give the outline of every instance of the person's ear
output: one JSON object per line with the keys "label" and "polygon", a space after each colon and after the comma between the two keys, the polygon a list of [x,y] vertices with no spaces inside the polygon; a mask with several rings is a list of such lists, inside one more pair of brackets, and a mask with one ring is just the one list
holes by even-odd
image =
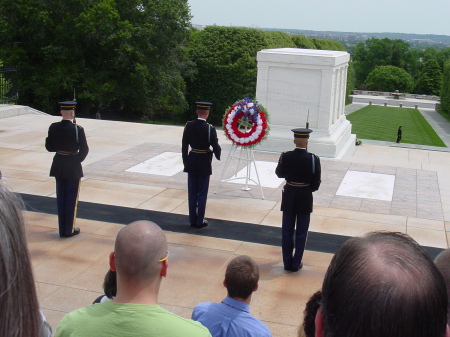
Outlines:
{"label": "person's ear", "polygon": [[168,263],[168,259],[167,259],[163,261],[162,260],[162,264],[160,274],[162,277],[166,277],[167,275]]}
{"label": "person's ear", "polygon": [[448,323],[446,327],[446,332],[445,336],[448,337],[450,337],[450,329]]}
{"label": "person's ear", "polygon": [[322,308],[319,308],[316,314],[315,319],[315,337],[323,337],[323,323]]}
{"label": "person's ear", "polygon": [[109,262],[110,268],[112,271],[116,271],[115,252],[111,252],[109,256]]}
{"label": "person's ear", "polygon": [[259,287],[259,283],[257,283],[253,291],[257,291]]}
{"label": "person's ear", "polygon": [[225,278],[223,281],[223,286],[226,288],[227,287]]}

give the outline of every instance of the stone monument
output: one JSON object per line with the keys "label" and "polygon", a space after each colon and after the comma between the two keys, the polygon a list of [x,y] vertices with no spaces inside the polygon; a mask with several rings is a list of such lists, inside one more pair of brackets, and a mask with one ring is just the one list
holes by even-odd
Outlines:
{"label": "stone monument", "polygon": [[337,158],[341,157],[345,154],[354,152],[356,136],[351,133],[351,123],[346,119],[344,111],[345,103],[348,61],[350,56],[347,52],[288,48],[262,50],[257,54],[258,68],[256,96],[258,102],[266,108],[270,115],[270,132],[267,140],[258,145],[256,149],[277,152],[291,150],[293,146],[291,129],[305,126],[308,118],[309,126],[313,131],[310,138],[308,150],[324,157]]}

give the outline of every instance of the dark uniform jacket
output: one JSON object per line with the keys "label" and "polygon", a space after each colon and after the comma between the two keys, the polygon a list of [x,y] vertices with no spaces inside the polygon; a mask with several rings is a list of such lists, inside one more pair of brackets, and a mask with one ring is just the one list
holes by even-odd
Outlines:
{"label": "dark uniform jacket", "polygon": [[299,213],[311,213],[313,208],[313,199],[312,192],[318,190],[321,182],[321,167],[319,157],[302,149],[296,148],[295,150],[282,153],[275,172],[279,178],[286,178],[286,184],[283,190],[281,210],[284,211]]}
{"label": "dark uniform jacket", "polygon": [[[203,175],[211,175],[212,173],[211,163],[212,159],[213,152],[217,160],[220,160],[221,148],[218,142],[217,134],[215,128],[204,120],[200,119],[198,119],[188,122],[187,122],[183,133],[182,144],[182,155],[184,167],[184,172]],[[191,151],[188,153],[190,145]],[[212,152],[210,146],[212,146]]]}
{"label": "dark uniform jacket", "polygon": [[[50,172],[50,176],[53,176],[57,179],[78,179],[83,177],[83,173],[81,163],[86,157],[89,151],[84,130],[80,125],[73,124],[71,120],[64,120],[51,124],[45,144],[46,149],[50,152],[56,152],[53,161]],[[78,129],[78,142],[77,139],[77,131]]]}

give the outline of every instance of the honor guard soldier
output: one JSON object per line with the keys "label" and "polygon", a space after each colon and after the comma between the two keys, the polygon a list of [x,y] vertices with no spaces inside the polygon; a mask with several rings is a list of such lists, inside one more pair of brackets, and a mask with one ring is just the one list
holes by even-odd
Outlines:
{"label": "honor guard soldier", "polygon": [[308,139],[312,130],[305,128],[292,129],[296,147],[293,151],[283,152],[280,157],[275,173],[280,178],[285,178],[286,182],[283,190],[281,208],[283,213],[282,224],[282,249],[284,270],[296,272],[303,267],[302,259],[307,237],[310,220],[310,216],[313,208],[313,199],[312,192],[318,190],[321,182],[321,167],[319,157],[307,151]]}
{"label": "honor guard soldier", "polygon": [[49,175],[55,177],[56,181],[56,187],[59,231],[60,237],[70,237],[80,233],[80,228],[74,228],[78,198],[80,179],[83,175],[81,163],[86,157],[89,151],[84,129],[75,123],[75,108],[77,103],[74,101],[67,101],[63,102],[59,102],[60,108],[60,112],[63,118],[62,121],[51,124],[45,144],[46,148],[49,152],[56,152],[52,164]]}
{"label": "honor guard soldier", "polygon": [[221,148],[218,142],[217,134],[215,128],[206,122],[209,114],[212,103],[206,102],[196,102],[196,111],[198,118],[192,121],[187,122],[183,132],[182,143],[182,156],[184,167],[184,172],[188,172],[188,194],[189,218],[191,226],[195,228],[202,228],[207,226],[208,222],[204,219],[210,176],[212,173],[211,161],[214,153],[217,160],[220,160]]}

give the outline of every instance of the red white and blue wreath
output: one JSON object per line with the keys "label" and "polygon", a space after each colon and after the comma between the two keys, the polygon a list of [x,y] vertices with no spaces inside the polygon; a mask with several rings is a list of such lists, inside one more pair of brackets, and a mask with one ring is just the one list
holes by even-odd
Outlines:
{"label": "red white and blue wreath", "polygon": [[223,121],[223,128],[227,137],[236,145],[245,147],[254,146],[258,144],[267,137],[269,129],[268,122],[268,114],[258,102],[253,102],[250,98],[246,97],[245,98],[237,101],[226,111]]}

